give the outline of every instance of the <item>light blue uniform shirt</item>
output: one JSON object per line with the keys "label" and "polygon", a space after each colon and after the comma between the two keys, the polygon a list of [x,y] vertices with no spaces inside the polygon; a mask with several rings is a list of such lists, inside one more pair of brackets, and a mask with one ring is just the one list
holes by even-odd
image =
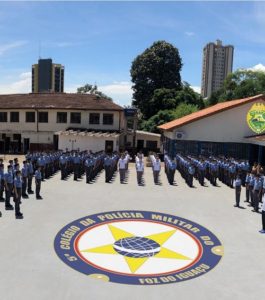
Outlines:
{"label": "light blue uniform shirt", "polygon": [[41,173],[39,170],[36,170],[35,173],[35,178],[39,180],[43,179],[42,178]]}
{"label": "light blue uniform shirt", "polygon": [[235,181],[235,187],[237,187],[241,186],[242,182],[240,181],[242,180],[237,178]]}
{"label": "light blue uniform shirt", "polygon": [[17,188],[22,188],[22,178],[20,177],[15,177],[14,180],[14,186]]}
{"label": "light blue uniform shirt", "polygon": [[13,175],[12,171],[9,171],[9,172],[5,174],[5,181],[10,184],[13,184]]}

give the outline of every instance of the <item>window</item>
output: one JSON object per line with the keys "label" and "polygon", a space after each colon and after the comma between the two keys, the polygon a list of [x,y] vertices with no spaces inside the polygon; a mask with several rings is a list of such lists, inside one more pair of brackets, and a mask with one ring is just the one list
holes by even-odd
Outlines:
{"label": "window", "polygon": [[39,112],[38,115],[38,119],[39,123],[48,123],[48,112]]}
{"label": "window", "polygon": [[103,124],[106,125],[113,125],[113,114],[103,114]]}
{"label": "window", "polygon": [[77,112],[72,112],[71,114],[71,118],[70,122],[72,123],[79,124],[81,123],[81,113]]}
{"label": "window", "polygon": [[10,115],[10,122],[19,122],[19,112],[11,112]]}
{"label": "window", "polygon": [[100,124],[100,114],[98,113],[90,113],[89,120],[89,124]]}
{"label": "window", "polygon": [[146,141],[146,148],[151,149],[157,149],[157,141]]}
{"label": "window", "polygon": [[67,123],[67,112],[57,112],[57,123]]}
{"label": "window", "polygon": [[35,123],[35,112],[26,112],[26,122],[31,123]]}
{"label": "window", "polygon": [[0,112],[0,122],[7,122],[7,112]]}

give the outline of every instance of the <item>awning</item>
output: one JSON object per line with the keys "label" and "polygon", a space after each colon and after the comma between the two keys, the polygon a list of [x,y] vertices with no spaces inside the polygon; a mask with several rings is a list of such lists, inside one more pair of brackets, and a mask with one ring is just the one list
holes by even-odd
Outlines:
{"label": "awning", "polygon": [[120,134],[119,132],[115,132],[91,131],[87,131],[71,130],[67,130],[65,131],[61,131],[55,132],[55,135],[66,136],[75,136],[92,137],[99,137],[110,138],[116,138],[120,136]]}

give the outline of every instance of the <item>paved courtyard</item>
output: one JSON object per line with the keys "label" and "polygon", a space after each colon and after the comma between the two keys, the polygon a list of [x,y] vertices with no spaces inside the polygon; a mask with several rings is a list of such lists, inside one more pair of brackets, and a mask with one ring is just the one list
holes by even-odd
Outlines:
{"label": "paved courtyard", "polygon": [[[146,167],[144,177],[146,186],[137,186],[134,165],[130,164],[128,184],[121,185],[117,176],[112,184],[105,184],[103,171],[94,184],[86,184],[84,179],[74,183],[72,175],[67,181],[61,181],[59,173],[42,184],[42,195],[44,200],[36,201],[34,195],[22,201],[23,220],[16,220],[13,211],[4,211],[4,203],[0,203],[0,209],[3,213],[0,223],[0,291],[1,299],[5,300],[54,299],[58,300],[77,299],[187,299],[241,299],[263,299],[264,295],[265,249],[265,236],[258,233],[261,228],[261,215],[252,213],[250,208],[243,203],[244,195],[242,192],[241,203],[246,209],[234,209],[234,190],[219,183],[219,187],[213,187],[207,182],[207,187],[202,187],[195,181],[195,188],[189,188],[177,172],[175,177],[177,186],[169,186],[163,171],[161,178],[162,183],[159,187],[153,184],[151,169]],[[205,275],[183,282],[162,285],[144,286],[112,283],[94,279],[76,271],[65,264],[59,259],[54,250],[54,238],[60,229],[74,220],[104,211],[139,210],[166,213],[193,221],[205,227],[218,237],[224,246],[224,256],[216,267]]]}

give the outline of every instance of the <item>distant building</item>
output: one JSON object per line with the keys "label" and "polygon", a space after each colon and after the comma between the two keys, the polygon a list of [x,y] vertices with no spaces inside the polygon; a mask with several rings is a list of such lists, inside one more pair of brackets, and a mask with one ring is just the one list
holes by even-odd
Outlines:
{"label": "distant building", "polygon": [[222,41],[218,40],[217,39],[216,43],[209,43],[204,47],[203,52],[203,60],[202,75],[201,94],[203,98],[210,97],[212,93],[216,91],[222,87],[224,81],[228,74],[232,72],[233,64],[233,57],[234,47],[230,45],[224,46],[222,45]]}
{"label": "distant building", "polygon": [[[31,94],[18,94],[0,95],[0,153],[25,153],[29,150],[34,151],[51,150],[55,150],[59,149],[64,150],[91,150],[95,152],[103,150],[109,151],[128,150],[132,150],[133,142],[133,135],[125,129],[125,123],[124,108],[110,101],[91,94],[45,93],[33,93]],[[159,151],[160,145],[160,135],[147,132],[136,131],[135,140],[135,147],[147,153],[149,151]]]}
{"label": "distant building", "polygon": [[34,93],[51,92],[64,92],[64,68],[65,67],[60,64],[54,64],[52,63],[52,59],[39,59],[37,64],[32,65],[32,92]]}
{"label": "distant building", "polygon": [[240,159],[248,159],[250,163],[259,162],[263,165],[265,164],[265,119],[262,115],[265,110],[265,95],[258,95],[248,98],[222,102],[164,124],[157,127],[163,132],[162,136],[164,151],[174,158],[177,153],[188,155],[202,155],[206,157],[213,155],[218,156],[218,155]]}

